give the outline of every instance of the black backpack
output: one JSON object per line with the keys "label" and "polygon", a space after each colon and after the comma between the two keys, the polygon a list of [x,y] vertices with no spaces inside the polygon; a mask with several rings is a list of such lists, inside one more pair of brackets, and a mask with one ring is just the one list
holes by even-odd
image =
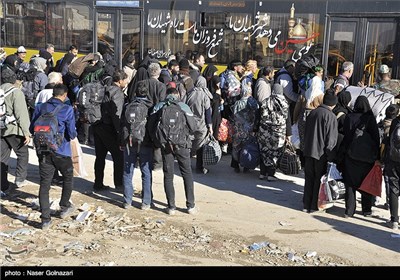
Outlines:
{"label": "black backpack", "polygon": [[186,121],[185,112],[181,108],[177,101],[168,101],[159,111],[159,116],[157,124],[155,133],[154,134],[153,141],[156,147],[161,147],[165,148],[168,144],[172,147],[185,147],[187,143],[186,137],[188,133],[186,130]]}
{"label": "black backpack", "polygon": [[148,108],[144,103],[134,100],[126,106],[125,115],[126,121],[128,125],[129,137],[129,143],[131,147],[135,143],[141,144],[143,142],[146,131],[146,127],[148,112]]}
{"label": "black backpack", "polygon": [[81,118],[86,122],[93,124],[101,119],[101,105],[103,101],[105,94],[105,86],[99,82],[93,82],[84,85],[80,90],[78,100],[78,108]]}
{"label": "black backpack", "polygon": [[[33,140],[37,154],[49,153],[56,152],[61,144],[63,140],[63,136],[58,131],[58,120],[57,116],[59,111],[65,106],[69,106],[64,104],[60,104],[52,111],[47,112],[41,115],[37,119],[34,124],[34,133]],[[45,102],[42,106],[48,106]]]}

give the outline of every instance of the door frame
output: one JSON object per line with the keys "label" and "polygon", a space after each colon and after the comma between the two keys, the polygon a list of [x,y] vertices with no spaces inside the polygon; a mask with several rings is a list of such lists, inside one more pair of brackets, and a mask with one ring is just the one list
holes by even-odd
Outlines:
{"label": "door frame", "polygon": [[352,15],[327,15],[326,22],[326,27],[324,49],[323,60],[323,64],[327,66],[328,59],[332,22],[357,22],[356,31],[354,41],[355,46],[354,61],[354,72],[351,79],[353,84],[357,84],[362,78],[364,70],[364,59],[367,51],[367,47],[368,23],[373,22],[387,22],[391,21],[395,23],[397,22],[395,41],[393,51],[394,59],[393,57],[392,79],[396,78],[400,79],[400,69],[399,65],[400,61],[400,40],[400,19],[392,15],[365,15],[356,14]]}
{"label": "door frame", "polygon": [[94,47],[93,45],[94,52],[98,52],[98,36],[97,32],[98,16],[100,14],[114,14],[114,25],[116,30],[114,30],[114,57],[117,63],[118,69],[122,69],[122,23],[123,15],[139,15],[140,19],[140,32],[139,36],[140,38],[139,47],[140,57],[142,56],[144,47],[144,32],[143,13],[142,9],[129,8],[129,9],[121,7],[96,7],[94,14],[94,28],[93,37]]}

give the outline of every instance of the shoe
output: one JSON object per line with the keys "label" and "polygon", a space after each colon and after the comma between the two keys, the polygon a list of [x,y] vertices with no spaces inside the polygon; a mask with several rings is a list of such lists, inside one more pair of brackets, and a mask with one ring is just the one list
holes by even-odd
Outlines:
{"label": "shoe", "polygon": [[389,203],[385,203],[383,207],[384,207],[385,210],[389,210],[390,208],[390,207]]}
{"label": "shoe", "polygon": [[301,212],[309,213],[309,210],[305,208],[301,210],[303,211]]}
{"label": "shoe", "polygon": [[351,218],[354,216],[352,215],[344,214],[344,218],[346,219]]}
{"label": "shoe", "polygon": [[110,188],[109,186],[103,185],[99,186],[95,185],[93,185],[93,189],[97,191],[109,190]]}
{"label": "shoe", "polygon": [[234,168],[234,172],[239,173],[240,173],[240,168]]}
{"label": "shoe", "polygon": [[123,204],[123,208],[126,209],[127,209],[131,208],[131,204],[129,204],[125,202]]}
{"label": "shoe", "polygon": [[52,222],[50,219],[49,221],[43,222],[41,224],[41,228],[42,230],[46,230],[49,229],[52,223]]}
{"label": "shoe", "polygon": [[198,209],[195,207],[191,207],[187,209],[188,213],[189,214],[194,215],[198,213]]}
{"label": "shoe", "polygon": [[141,210],[148,211],[146,210],[150,210],[151,206],[152,205],[145,204],[141,204]]}
{"label": "shoe", "polygon": [[372,212],[370,211],[368,212],[362,212],[363,216],[366,217],[371,217],[372,216]]}
{"label": "shoe", "polygon": [[393,229],[394,230],[398,230],[398,222],[389,221],[388,224],[389,228]]}
{"label": "shoe", "polygon": [[69,216],[75,211],[75,207],[71,205],[71,206],[60,212],[60,218],[63,219]]}
{"label": "shoe", "polygon": [[250,169],[246,168],[243,168],[243,173],[250,173]]}
{"label": "shoe", "polygon": [[265,175],[260,174],[259,177],[260,180],[263,180],[268,177]]}
{"label": "shoe", "polygon": [[22,180],[24,181],[15,181],[15,184],[17,188],[23,187],[24,186],[30,183],[26,180]]}
{"label": "shoe", "polygon": [[171,208],[167,208],[166,210],[168,215],[172,215],[171,216],[176,214],[176,209]]}

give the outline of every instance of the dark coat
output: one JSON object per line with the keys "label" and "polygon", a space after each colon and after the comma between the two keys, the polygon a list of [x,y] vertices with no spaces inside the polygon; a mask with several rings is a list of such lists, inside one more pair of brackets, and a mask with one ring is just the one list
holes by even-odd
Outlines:
{"label": "dark coat", "polygon": [[326,105],[323,104],[311,111],[306,120],[305,131],[305,140],[304,155],[319,160],[322,155],[326,154],[330,162],[335,156],[333,152],[337,142],[338,133],[337,122],[336,116],[332,112]]}
{"label": "dark coat", "polygon": [[[365,131],[369,133],[376,144],[376,147],[371,147],[371,149],[364,152],[369,153],[373,151],[377,151],[375,156],[377,160],[379,157],[378,153],[380,149],[378,149],[380,140],[379,135],[378,126],[375,118],[371,111],[367,111],[369,112],[363,113],[357,112],[351,113],[346,116],[343,128],[344,136],[343,143],[345,151],[348,152],[350,146],[353,139],[356,128],[364,124],[366,125]],[[355,188],[359,188],[362,182],[366,176],[373,167],[374,163],[369,163],[355,160],[346,155],[345,157],[343,175],[346,186]]]}

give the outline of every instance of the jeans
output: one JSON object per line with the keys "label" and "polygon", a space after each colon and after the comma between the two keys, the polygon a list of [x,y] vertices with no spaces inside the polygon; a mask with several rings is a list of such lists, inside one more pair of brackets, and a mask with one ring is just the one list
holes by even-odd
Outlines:
{"label": "jeans", "polygon": [[1,190],[5,190],[8,188],[9,184],[7,177],[8,171],[8,163],[11,154],[11,150],[13,150],[17,157],[17,161],[15,177],[15,182],[21,182],[25,180],[27,176],[27,172],[29,157],[28,146],[24,144],[25,137],[14,135],[9,135],[1,138]]}
{"label": "jeans", "polygon": [[40,188],[39,189],[39,200],[41,211],[41,218],[44,223],[50,220],[50,209],[49,192],[53,176],[56,169],[60,170],[63,177],[62,193],[60,203],[61,211],[71,206],[70,202],[69,202],[71,195],[73,187],[73,168],[72,161],[71,157],[67,157],[54,154],[48,154],[40,157],[39,158]]}
{"label": "jeans", "polygon": [[174,152],[168,145],[166,148],[162,148],[163,167],[164,177],[164,188],[166,195],[168,204],[168,208],[172,209],[176,209],[175,200],[175,192],[173,183],[174,173],[174,159],[177,159],[180,171],[183,178],[186,198],[186,208],[192,208],[195,206],[194,189],[193,179],[192,174],[190,153],[190,149],[184,148],[175,149]]}
{"label": "jeans", "polygon": [[152,174],[153,152],[153,148],[151,147],[141,145],[139,150],[137,144],[130,147],[126,147],[124,151],[124,170],[123,174],[124,196],[124,202],[130,205],[132,203],[132,199],[134,192],[134,188],[132,179],[134,175],[134,171],[136,166],[137,159],[139,156],[139,163],[141,172],[142,184],[142,203],[147,205],[151,204],[153,196],[152,191]]}
{"label": "jeans", "polygon": [[110,152],[113,160],[113,172],[114,186],[123,186],[123,154],[119,147],[118,135],[113,127],[109,125],[103,124],[97,124],[92,126],[94,135],[95,143],[95,155],[96,155],[94,167],[95,171],[95,180],[94,185],[100,187],[103,185],[104,175],[105,161],[108,151]]}

